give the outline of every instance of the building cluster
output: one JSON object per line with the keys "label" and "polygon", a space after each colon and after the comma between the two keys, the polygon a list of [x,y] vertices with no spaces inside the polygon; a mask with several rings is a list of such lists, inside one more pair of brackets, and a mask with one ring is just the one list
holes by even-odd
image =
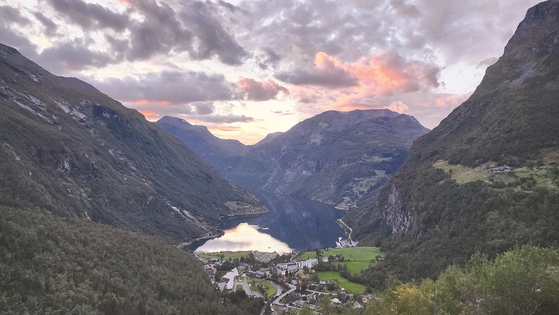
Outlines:
{"label": "building cluster", "polygon": [[[359,299],[355,299],[342,288],[333,293],[326,292],[327,281],[318,281],[313,269],[320,261],[315,258],[304,260],[297,260],[296,255],[291,256],[288,262],[274,263],[273,260],[278,257],[277,253],[254,252],[253,256],[262,268],[255,267],[246,261],[234,260],[224,260],[217,258],[205,259],[197,255],[205,263],[204,268],[211,279],[222,292],[233,292],[242,288],[248,296],[261,297],[265,296],[250,286],[251,279],[265,279],[277,287],[276,295],[267,297],[277,299],[273,304],[283,310],[288,310],[292,308],[300,308],[307,303],[312,309],[318,309],[322,295],[329,295],[332,305],[350,305],[359,308],[368,297],[364,295],[359,295]],[[323,262],[340,259],[336,256],[322,257]],[[308,286],[314,290],[305,290]],[[309,280],[314,277],[314,281]],[[315,289],[324,291],[314,291]],[[283,292],[285,296],[280,296]]]}

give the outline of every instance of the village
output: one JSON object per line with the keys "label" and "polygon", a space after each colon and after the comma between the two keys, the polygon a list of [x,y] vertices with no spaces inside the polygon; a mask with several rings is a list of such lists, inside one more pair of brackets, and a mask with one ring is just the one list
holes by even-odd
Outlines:
{"label": "village", "polygon": [[[356,247],[351,251],[358,252],[365,258],[360,261],[346,259],[343,254],[335,254],[327,249],[301,253],[295,252],[282,254],[256,251],[244,252],[195,253],[198,258],[204,262],[205,271],[218,290],[225,293],[229,293],[243,291],[248,297],[262,298],[269,303],[271,310],[273,314],[290,313],[294,310],[300,310],[306,303],[313,311],[323,307],[349,306],[360,309],[371,297],[366,287],[356,283],[352,283],[341,277],[337,270],[348,273],[347,268],[359,264],[365,267],[383,258],[377,248]],[[363,251],[368,255],[362,255]]]}

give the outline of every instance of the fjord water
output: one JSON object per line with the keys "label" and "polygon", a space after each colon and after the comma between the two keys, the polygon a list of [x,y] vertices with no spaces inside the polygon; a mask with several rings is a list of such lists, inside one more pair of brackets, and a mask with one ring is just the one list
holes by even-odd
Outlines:
{"label": "fjord water", "polygon": [[202,244],[193,244],[197,251],[209,252],[222,251],[240,251],[245,250],[276,251],[280,253],[296,250],[300,251],[304,250],[331,247],[335,247],[335,243],[339,237],[344,235],[344,231],[336,224],[336,220],[342,217],[346,213],[331,206],[310,200],[287,195],[259,194],[258,196],[264,205],[268,208],[269,212],[257,217],[235,222],[232,226],[224,231],[224,235],[218,238],[210,240]]}

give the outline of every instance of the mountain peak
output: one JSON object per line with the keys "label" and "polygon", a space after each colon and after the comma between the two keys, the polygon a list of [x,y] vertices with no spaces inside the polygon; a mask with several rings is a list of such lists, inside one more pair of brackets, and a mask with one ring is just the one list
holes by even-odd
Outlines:
{"label": "mountain peak", "polygon": [[173,123],[180,124],[184,124],[188,126],[193,126],[189,122],[181,118],[170,116],[163,116],[162,118],[157,121],[160,122]]}
{"label": "mountain peak", "polygon": [[524,19],[519,25],[514,35],[509,41],[505,48],[505,56],[512,54],[517,56],[526,56],[532,54],[541,56],[550,54],[559,44],[559,1],[555,0],[552,0],[540,3],[529,9]]}

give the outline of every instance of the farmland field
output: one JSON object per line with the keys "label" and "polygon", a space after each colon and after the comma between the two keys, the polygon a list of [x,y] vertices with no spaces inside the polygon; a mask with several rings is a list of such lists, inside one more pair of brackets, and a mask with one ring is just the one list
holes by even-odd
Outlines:
{"label": "farmland field", "polygon": [[363,285],[351,282],[348,280],[344,278],[337,272],[328,271],[326,272],[319,272],[317,273],[320,281],[324,281],[337,280],[340,288],[343,288],[352,292],[353,293],[362,293],[365,291],[366,287]]}

